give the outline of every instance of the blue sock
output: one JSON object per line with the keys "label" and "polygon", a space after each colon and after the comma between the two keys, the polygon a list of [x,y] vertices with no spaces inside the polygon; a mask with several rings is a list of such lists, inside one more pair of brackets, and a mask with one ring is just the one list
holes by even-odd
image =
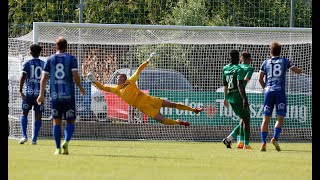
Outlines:
{"label": "blue sock", "polygon": [[22,131],[22,136],[26,138],[27,138],[27,129],[28,119],[26,115],[22,115],[20,118],[20,122]]}
{"label": "blue sock", "polygon": [[266,139],[268,134],[268,132],[262,132],[260,133],[261,137],[261,141],[262,143],[266,143]]}
{"label": "blue sock", "polygon": [[56,148],[61,148],[61,137],[62,133],[61,130],[61,126],[59,125],[54,125],[53,128],[53,134],[56,146]]}
{"label": "blue sock", "polygon": [[42,121],[40,120],[35,120],[34,128],[34,132],[32,141],[35,142],[37,141],[38,134],[41,126],[42,125]]}
{"label": "blue sock", "polygon": [[282,128],[274,128],[274,138],[277,142],[278,140],[278,138],[281,132]]}
{"label": "blue sock", "polygon": [[68,123],[65,128],[65,139],[67,142],[70,141],[73,135],[75,129],[75,125],[70,123]]}

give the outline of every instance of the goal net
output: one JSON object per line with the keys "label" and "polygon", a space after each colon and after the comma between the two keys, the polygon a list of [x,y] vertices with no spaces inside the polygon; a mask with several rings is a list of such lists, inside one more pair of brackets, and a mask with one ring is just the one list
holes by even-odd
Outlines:
{"label": "goal net", "polygon": [[[232,109],[223,106],[222,74],[222,67],[229,63],[229,51],[233,49],[251,52],[253,60],[251,64],[254,68],[254,73],[246,89],[250,104],[251,118],[251,142],[260,141],[260,126],[262,119],[263,93],[257,79],[260,65],[269,55],[269,46],[274,40],[282,44],[282,54],[303,69],[304,74],[296,75],[287,71],[287,113],[281,136],[281,141],[302,142],[312,142],[312,32],[310,28],[279,28],[227,27],[175,26],[151,25],[69,23],[56,23],[34,22],[33,31],[26,35],[20,37],[8,39],[8,83],[9,102],[8,106],[9,138],[21,138],[20,117],[22,113],[21,106],[21,99],[18,92],[21,63],[29,59],[29,46],[34,42],[44,47],[40,57],[45,59],[55,52],[54,41],[57,37],[62,36],[68,41],[68,52],[77,56],[82,83],[87,93],[83,98],[76,89],[77,122],[73,139],[114,140],[172,140],[195,141],[220,141],[230,133],[235,126],[239,124],[239,118],[233,113]],[[188,121],[192,124],[188,127],[176,125],[164,125],[159,123],[127,104],[114,94],[106,93],[96,89],[85,77],[89,71],[93,71],[99,82],[112,85],[116,84],[116,73],[124,73],[128,76],[132,75],[140,64],[148,58],[150,53],[156,51],[159,55],[142,71],[137,83],[139,88],[147,94],[192,107],[200,107],[204,110],[198,114],[188,111],[169,108],[161,108],[160,113],[169,118]],[[52,123],[50,114],[49,97],[46,97],[42,126],[39,135],[39,139],[52,138]],[[29,112],[28,121],[28,137],[32,136],[33,113]],[[273,134],[273,128],[276,118],[274,114],[269,125],[269,134]]]}

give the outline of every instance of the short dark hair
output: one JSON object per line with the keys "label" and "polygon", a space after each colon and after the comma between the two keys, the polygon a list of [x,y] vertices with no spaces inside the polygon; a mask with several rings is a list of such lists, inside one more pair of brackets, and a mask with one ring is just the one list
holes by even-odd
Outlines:
{"label": "short dark hair", "polygon": [[270,54],[274,56],[280,56],[281,50],[281,45],[279,43],[275,42],[273,42],[270,46]]}
{"label": "short dark hair", "polygon": [[127,79],[127,75],[125,74],[118,73],[117,76],[118,78],[118,76],[125,77],[125,79]]}
{"label": "short dark hair", "polygon": [[238,50],[231,50],[229,54],[230,54],[230,62],[233,64],[238,64],[239,62],[239,54],[240,54]]}
{"label": "short dark hair", "polygon": [[243,57],[248,60],[249,59],[251,59],[251,54],[247,51],[243,51],[241,55]]}
{"label": "short dark hair", "polygon": [[62,37],[59,37],[55,40],[56,48],[59,50],[65,51],[67,48],[67,40],[66,39]]}
{"label": "short dark hair", "polygon": [[42,50],[42,47],[40,45],[36,44],[32,44],[31,46],[30,44],[30,54],[34,57],[36,58],[39,57]]}

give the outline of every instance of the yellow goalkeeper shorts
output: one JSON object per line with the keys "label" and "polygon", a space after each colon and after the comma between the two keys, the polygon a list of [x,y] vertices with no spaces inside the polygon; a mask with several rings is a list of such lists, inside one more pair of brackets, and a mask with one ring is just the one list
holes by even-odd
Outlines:
{"label": "yellow goalkeeper shorts", "polygon": [[134,105],[136,108],[140,110],[140,111],[153,119],[159,113],[162,106],[163,101],[164,100],[156,97],[143,94],[144,95],[140,95],[136,98],[138,99]]}

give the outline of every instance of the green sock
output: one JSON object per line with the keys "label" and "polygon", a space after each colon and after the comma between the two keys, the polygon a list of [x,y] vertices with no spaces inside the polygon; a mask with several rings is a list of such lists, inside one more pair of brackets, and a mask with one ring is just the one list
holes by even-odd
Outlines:
{"label": "green sock", "polygon": [[240,125],[239,134],[239,141],[242,141],[243,143],[244,139],[244,131],[243,126]]}
{"label": "green sock", "polygon": [[239,125],[235,127],[231,133],[231,135],[233,138],[237,138],[237,137],[239,134],[240,129],[240,125]]}
{"label": "green sock", "polygon": [[244,143],[245,145],[249,145],[249,144],[250,140],[249,142],[250,136],[250,132],[245,130],[244,131]]}

